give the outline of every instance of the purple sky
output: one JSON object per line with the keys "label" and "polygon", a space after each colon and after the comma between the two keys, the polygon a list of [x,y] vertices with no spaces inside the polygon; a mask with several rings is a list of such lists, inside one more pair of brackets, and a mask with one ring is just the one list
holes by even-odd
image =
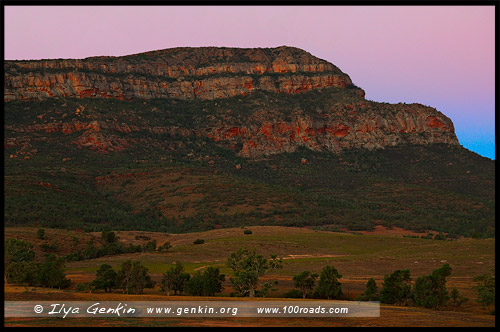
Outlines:
{"label": "purple sky", "polygon": [[494,94],[495,50],[494,27],[495,21],[494,6],[261,6],[214,6],[210,7],[190,6],[181,7],[163,6],[132,7],[56,6],[6,6],[5,11],[5,59],[80,58],[101,55],[124,55],[153,50],[183,46],[274,47],[283,45],[299,47],[320,58],[330,61],[350,76],[354,83],[365,90],[367,99],[392,103],[403,102],[416,102],[435,107],[453,120],[460,143],[467,148],[489,158],[495,159]]}

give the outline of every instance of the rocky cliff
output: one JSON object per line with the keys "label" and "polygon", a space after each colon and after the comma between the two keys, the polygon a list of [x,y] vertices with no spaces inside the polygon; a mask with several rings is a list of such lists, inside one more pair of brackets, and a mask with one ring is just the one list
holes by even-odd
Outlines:
{"label": "rocky cliff", "polygon": [[[99,57],[80,60],[16,61],[5,61],[5,101],[18,100],[39,100],[51,97],[94,97],[124,99],[143,98],[214,99],[245,95],[260,90],[272,92],[297,93],[321,88],[336,87],[344,88],[353,85],[349,77],[332,64],[314,57],[308,53],[295,48],[281,47],[274,49],[246,49],[212,48],[177,48],[122,57]],[[364,95],[363,91],[359,88],[358,93]]]}
{"label": "rocky cliff", "polygon": [[[292,152],[302,146],[313,150],[337,152],[344,149],[361,147],[371,149],[402,144],[425,144],[440,143],[458,145],[452,121],[434,108],[416,104],[386,104],[365,100],[364,91],[353,84],[349,76],[333,65],[297,48],[281,47],[270,49],[204,48],[176,48],[121,57],[98,57],[74,60],[6,61],[4,65],[5,73],[4,100],[7,104],[14,101],[40,101],[52,98],[105,98],[129,101],[161,99],[186,102],[205,101],[204,106],[196,120],[197,126],[171,125],[167,123],[143,121],[140,116],[126,120],[117,114],[111,120],[96,113],[86,119],[78,118],[43,118],[43,114],[32,114],[40,118],[28,126],[9,128],[19,134],[39,131],[68,133],[81,132],[81,136],[72,142],[83,148],[87,147],[102,152],[121,151],[136,143],[122,134],[145,131],[155,134],[162,133],[180,133],[184,136],[208,137],[215,142],[222,142],[241,156],[255,158],[283,152]],[[247,103],[253,100],[243,113],[235,113],[238,103]],[[156,112],[184,112],[181,106],[174,110],[156,109]],[[15,139],[6,137],[5,146],[16,146]],[[216,102],[221,100],[231,100],[231,104]],[[79,109],[67,111],[80,115]]]}

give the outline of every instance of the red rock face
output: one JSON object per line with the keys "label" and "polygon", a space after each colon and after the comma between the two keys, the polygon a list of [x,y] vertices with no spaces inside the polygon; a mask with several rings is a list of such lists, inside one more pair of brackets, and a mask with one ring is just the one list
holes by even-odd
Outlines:
{"label": "red rock face", "polygon": [[[5,61],[5,77],[4,101],[21,100],[39,100],[52,97],[111,98],[126,100],[137,98],[156,98],[199,99],[210,100],[245,95],[259,90],[293,94],[318,89],[334,87],[345,88],[353,84],[348,76],[330,63],[314,57],[306,52],[295,48],[282,47],[274,49],[246,49],[188,48],[172,49],[116,58],[112,57],[91,58],[82,60],[19,61]],[[362,90],[358,89],[359,95],[365,95]]]}
{"label": "red rock face", "polygon": [[440,128],[445,127],[445,124],[438,118],[434,116],[429,116],[426,120],[426,126],[430,128]]}
{"label": "red rock face", "polygon": [[455,134],[451,120],[439,112],[432,108],[417,104],[405,105],[384,105],[384,107],[392,109],[396,115],[392,117],[383,117],[380,112],[377,103],[369,102],[363,102],[352,106],[353,112],[346,113],[342,105],[331,109],[329,113],[320,120],[307,115],[297,113],[292,121],[288,122],[264,117],[261,113],[256,117],[262,121],[260,125],[212,129],[206,134],[216,141],[228,141],[234,144],[238,142],[242,143],[241,156],[253,158],[285,152],[292,152],[301,146],[318,151],[325,151],[338,152],[343,149],[359,147],[371,149],[380,148],[406,143],[413,144],[423,144],[442,143],[454,145],[459,144]]}
{"label": "red rock face", "polygon": [[[28,133],[38,131],[49,133],[60,132],[64,134],[81,133],[72,143],[81,148],[87,148],[102,153],[125,150],[136,142],[125,135],[143,129],[155,134],[167,134],[173,137],[206,136],[217,142],[227,143],[230,148],[237,149],[240,156],[255,158],[283,152],[292,152],[301,147],[319,151],[338,152],[343,149],[362,147],[372,149],[401,144],[430,144],[434,143],[459,144],[451,120],[433,108],[417,104],[381,104],[365,100],[363,90],[354,86],[349,77],[334,65],[296,48],[282,47],[271,49],[181,48],[157,51],[123,57],[102,57],[79,60],[9,61],[4,62],[5,74],[4,101],[37,100],[58,97],[94,98],[110,98],[124,100],[157,98],[194,99],[212,100],[246,95],[261,91],[283,94],[298,94],[313,90],[341,91],[343,96],[350,95],[348,103],[333,98],[326,108],[316,113],[293,108],[286,120],[281,115],[272,112],[272,105],[266,105],[251,114],[244,122],[231,117],[206,122],[206,127],[195,129],[142,125],[142,127],[109,121],[81,121],[45,123],[15,129],[15,131]],[[4,147],[23,146],[22,155],[12,155],[11,158],[29,157],[29,138],[5,138]],[[84,109],[78,109],[75,114],[80,120]]]}

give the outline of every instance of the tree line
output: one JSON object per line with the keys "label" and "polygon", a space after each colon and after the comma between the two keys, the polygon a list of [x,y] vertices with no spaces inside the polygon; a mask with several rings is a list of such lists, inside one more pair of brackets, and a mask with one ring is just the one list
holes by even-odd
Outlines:
{"label": "tree line", "polygon": [[[446,287],[446,278],[452,274],[452,268],[446,263],[430,274],[417,277],[413,285],[409,269],[399,269],[385,276],[380,293],[374,278],[368,279],[364,293],[354,299],[358,301],[379,301],[386,304],[407,305],[414,305],[435,309],[448,305],[459,306],[468,300],[454,288],[449,291]],[[32,244],[21,240],[10,239],[5,242],[5,280],[9,283],[27,284],[33,286],[56,288],[68,288],[71,281],[64,276],[65,260],[52,254],[46,254],[43,263],[33,262],[35,255]],[[242,248],[228,256],[226,264],[234,273],[229,279],[235,292],[233,296],[264,297],[278,284],[277,280],[263,282],[261,277],[269,272],[283,267],[283,261],[274,254],[267,258],[253,250]],[[110,264],[103,264],[97,269],[95,278],[92,282],[77,284],[77,291],[99,291],[110,292],[117,289],[126,294],[142,294],[146,288],[153,288],[157,285],[151,278],[146,267],[139,261],[126,260],[116,271]],[[224,290],[223,283],[227,278],[218,267],[209,266],[202,272],[198,270],[192,275],[186,272],[182,263],[178,262],[164,273],[159,283],[160,291],[168,295],[214,296]],[[320,274],[304,271],[293,276],[294,289],[285,293],[283,297],[300,298],[342,299],[343,294],[340,279],[342,275],[332,264],[323,268]],[[474,278],[479,303],[493,312],[495,304],[495,275],[486,274]],[[114,243],[115,239],[113,234],[106,234],[105,243]],[[153,242],[150,249],[157,246]]]}

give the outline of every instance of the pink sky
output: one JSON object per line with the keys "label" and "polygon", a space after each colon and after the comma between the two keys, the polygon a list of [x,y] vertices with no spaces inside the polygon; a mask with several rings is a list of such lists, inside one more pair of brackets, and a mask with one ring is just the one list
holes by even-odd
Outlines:
{"label": "pink sky", "polygon": [[435,107],[453,120],[459,141],[467,148],[490,158],[494,158],[494,117],[495,21],[494,6],[246,6],[180,6],[143,6],[97,6],[5,6],[5,59],[80,58],[99,55],[124,55],[153,50],[183,46],[274,47],[285,45],[299,47],[318,57],[333,63],[350,76],[354,83],[364,89],[368,99],[387,102],[417,102]]}

